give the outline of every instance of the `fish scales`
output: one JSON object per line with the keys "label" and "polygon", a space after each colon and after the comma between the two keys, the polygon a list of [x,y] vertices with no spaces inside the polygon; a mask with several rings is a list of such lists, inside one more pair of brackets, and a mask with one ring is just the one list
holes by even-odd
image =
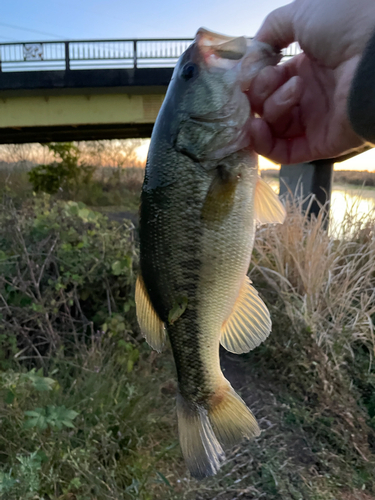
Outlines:
{"label": "fish scales", "polygon": [[[231,446],[242,438],[257,435],[259,431],[255,418],[224,377],[220,369],[219,350],[220,343],[231,352],[247,352],[266,338],[271,328],[268,311],[246,276],[252,251],[257,217],[272,222],[281,222],[284,212],[267,188],[259,189],[257,158],[249,146],[247,129],[250,113],[248,100],[241,90],[241,64],[237,61],[254,55],[244,38],[232,39],[200,30],[194,43],[179,60],[165,100],[154,127],[146,168],[140,208],[140,274],[136,289],[137,314],[141,329],[150,345],[158,350],[162,350],[166,330],[170,340],[178,378],[177,410],[181,448],[188,468],[194,477],[202,478],[216,473],[224,457],[223,446]],[[269,51],[262,55],[263,48],[258,50],[257,60],[269,61]],[[257,201],[257,194],[260,190],[263,198]]]}

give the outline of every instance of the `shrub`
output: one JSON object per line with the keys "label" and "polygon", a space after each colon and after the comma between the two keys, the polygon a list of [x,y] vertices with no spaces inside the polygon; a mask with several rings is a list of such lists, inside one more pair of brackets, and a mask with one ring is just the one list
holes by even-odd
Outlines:
{"label": "shrub", "polygon": [[18,211],[9,203],[0,212],[0,497],[7,500],[56,499],[151,499],[150,490],[166,489],[168,482],[158,468],[158,463],[172,453],[177,443],[176,432],[166,436],[171,428],[162,422],[171,417],[173,401],[169,396],[160,406],[160,393],[156,389],[166,376],[165,372],[150,376],[155,369],[144,359],[150,356],[150,349],[138,339],[134,305],[134,269],[137,263],[132,224],[127,221],[120,225],[109,223],[105,217],[89,209],[82,203],[54,201],[48,196],[42,196]]}
{"label": "shrub", "polygon": [[31,169],[28,175],[31,183],[35,192],[44,192],[50,194],[56,194],[59,190],[70,193],[83,184],[87,184],[92,178],[95,168],[82,162],[79,162],[80,154],[79,148],[71,143],[52,143],[47,144],[48,148],[54,155],[59,160],[45,165],[39,165]]}
{"label": "shrub", "polygon": [[26,208],[18,211],[10,204],[0,212],[0,344],[9,356],[14,350],[14,337],[19,348],[23,348],[23,357],[39,358],[39,362],[43,362],[43,356],[52,351],[56,352],[62,348],[66,349],[73,343],[77,346],[89,336],[98,331],[108,318],[115,314],[125,316],[121,327],[123,333],[131,331],[135,324],[133,295],[134,279],[133,268],[137,261],[133,238],[133,225],[125,221],[122,226],[111,225],[104,216],[90,210],[83,203],[69,202],[52,202],[46,197],[35,201]]}

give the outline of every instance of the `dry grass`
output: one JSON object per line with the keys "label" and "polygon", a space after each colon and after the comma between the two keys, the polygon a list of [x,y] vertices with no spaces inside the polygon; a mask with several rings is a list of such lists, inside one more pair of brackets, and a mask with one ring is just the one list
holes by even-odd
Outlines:
{"label": "dry grass", "polygon": [[303,322],[310,328],[317,344],[330,351],[337,363],[341,362],[345,354],[352,351],[351,346],[359,339],[373,348],[374,343],[373,328],[371,317],[375,312],[375,219],[372,213],[356,222],[350,212],[345,217],[341,239],[336,239],[331,235],[335,232],[327,232],[324,227],[324,210],[317,219],[310,220],[301,210],[301,202],[296,201],[287,205],[288,214],[284,225],[264,226],[259,228],[255,244],[253,263],[255,267],[254,272],[260,272],[267,282],[283,301],[290,320],[293,325]]}

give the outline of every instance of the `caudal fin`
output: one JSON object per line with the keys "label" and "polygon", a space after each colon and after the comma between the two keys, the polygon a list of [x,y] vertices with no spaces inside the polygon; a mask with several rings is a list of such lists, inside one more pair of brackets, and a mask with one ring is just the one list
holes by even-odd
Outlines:
{"label": "caudal fin", "polygon": [[207,410],[200,406],[189,404],[179,393],[177,396],[177,409],[179,436],[180,444],[185,462],[192,476],[197,479],[201,479],[216,474],[220,467],[221,462],[226,458],[223,450],[214,433],[208,418]]}
{"label": "caudal fin", "polygon": [[226,379],[224,379],[225,383],[222,388],[220,388],[212,399],[212,403],[208,411],[208,416],[214,430],[216,436],[220,443],[225,447],[231,447],[241,441],[244,437],[249,438],[259,436],[260,430],[257,422],[252,413],[241,398],[234,390]]}
{"label": "caudal fin", "polygon": [[192,476],[199,480],[216,474],[225,458],[225,454],[222,447],[231,447],[239,442],[245,437],[249,438],[259,436],[260,430],[255,418],[244,402],[235,392],[228,381],[224,379],[223,387],[218,390],[213,397],[207,410],[201,406],[191,404],[178,393],[177,400],[177,408],[179,435],[180,443],[185,462]]}

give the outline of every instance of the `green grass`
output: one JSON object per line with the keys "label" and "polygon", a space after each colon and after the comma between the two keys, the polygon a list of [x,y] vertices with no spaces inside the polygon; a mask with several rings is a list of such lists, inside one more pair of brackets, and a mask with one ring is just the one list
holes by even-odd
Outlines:
{"label": "green grass", "polygon": [[[175,435],[170,433],[171,399],[164,398],[159,391],[152,390],[151,380],[156,374],[147,364],[150,353],[142,346],[137,366],[129,371],[129,353],[125,342],[104,337],[94,340],[85,353],[72,359],[55,359],[51,365],[52,385],[49,389],[42,391],[20,377],[21,370],[7,371],[0,380],[5,405],[1,407],[2,434],[0,444],[0,459],[3,472],[0,476],[0,490],[6,499],[45,498],[71,498],[69,494],[81,499],[153,498],[149,492],[160,490],[163,484],[163,461],[166,455],[173,459],[177,443]],[[57,426],[50,423],[44,429],[40,418],[36,423],[26,413],[48,407],[72,410],[74,419],[66,425]],[[31,462],[29,475],[22,471],[19,461],[34,458]],[[4,479],[20,481],[15,486],[7,489],[4,485]],[[30,474],[36,486],[33,490],[30,484]]]}

